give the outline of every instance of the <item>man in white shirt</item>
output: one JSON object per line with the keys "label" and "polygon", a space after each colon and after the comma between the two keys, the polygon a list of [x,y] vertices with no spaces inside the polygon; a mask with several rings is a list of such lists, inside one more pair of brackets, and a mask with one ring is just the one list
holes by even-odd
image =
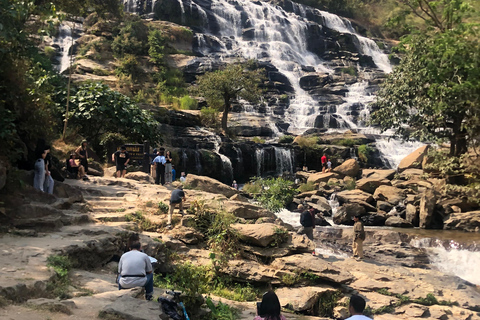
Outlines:
{"label": "man in white shirt", "polygon": [[363,312],[365,308],[366,304],[365,300],[361,297],[357,295],[353,295],[350,297],[349,310],[351,317],[350,317],[345,320],[371,320],[371,318],[369,318],[363,315]]}
{"label": "man in white shirt", "polygon": [[158,151],[158,156],[153,160],[154,170],[156,173],[155,184],[158,184],[157,185],[161,183],[163,186],[165,183],[165,169],[166,159],[164,155],[164,148],[160,148],[159,153]]}
{"label": "man in white shirt", "polygon": [[118,280],[119,290],[137,287],[145,287],[146,296],[145,296],[146,300],[151,300],[153,297],[153,269],[149,257],[145,253],[141,252],[141,245],[138,241],[131,245],[131,251],[124,253],[120,259],[118,267]]}

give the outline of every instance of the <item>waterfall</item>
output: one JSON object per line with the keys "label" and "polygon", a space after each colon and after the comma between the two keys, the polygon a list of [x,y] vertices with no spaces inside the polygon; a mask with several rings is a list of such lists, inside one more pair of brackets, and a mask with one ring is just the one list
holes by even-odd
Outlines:
{"label": "waterfall", "polygon": [[[351,129],[352,128],[358,128],[364,126],[368,119],[369,113],[368,105],[375,99],[375,96],[368,93],[367,89],[369,85],[368,81],[364,80],[347,86],[348,91],[345,95],[345,102],[337,107],[336,113],[341,120],[340,123],[343,128]],[[354,122],[353,115],[358,115],[357,123]]]}
{"label": "waterfall", "polygon": [[285,173],[283,172],[293,173],[294,169],[291,150],[286,148],[274,147],[275,152],[276,168],[276,175],[281,176]]}
{"label": "waterfall", "polygon": [[403,142],[399,140],[395,139],[390,139],[386,138],[377,139],[375,143],[376,147],[379,151],[381,155],[383,162],[387,164],[393,168],[397,168],[402,159],[420,147],[425,144],[417,141],[407,142]]}
{"label": "waterfall", "polygon": [[60,54],[58,61],[58,69],[59,73],[61,73],[68,69],[70,65],[71,55],[71,49],[77,37],[74,36],[74,30],[81,29],[81,25],[70,21],[66,21],[61,23],[58,27],[58,36],[53,39],[54,46],[58,46]]}
{"label": "waterfall", "polygon": [[293,227],[296,228],[301,226],[300,221],[300,212],[290,211],[284,208],[274,214],[285,223],[289,224]]}
{"label": "waterfall", "polygon": [[263,149],[256,149],[255,152],[255,157],[257,168],[257,175],[258,177],[262,177],[262,171],[264,160],[264,153],[265,153]]}
{"label": "waterfall", "polygon": [[335,216],[340,205],[336,195],[336,193],[332,193],[327,201],[330,206],[332,210],[332,216],[330,217],[323,217],[325,218],[327,222],[329,222],[331,226],[334,226],[335,224],[332,217],[334,217]]}
{"label": "waterfall", "polygon": [[232,183],[230,182],[233,181],[233,167],[230,159],[226,156],[222,154],[218,153],[219,157],[220,156],[222,163],[222,174],[225,175],[223,181],[228,181],[228,183]]}
{"label": "waterfall", "polygon": [[194,152],[195,162],[195,166],[197,174],[201,174],[202,173],[201,156],[199,151],[195,150]]}

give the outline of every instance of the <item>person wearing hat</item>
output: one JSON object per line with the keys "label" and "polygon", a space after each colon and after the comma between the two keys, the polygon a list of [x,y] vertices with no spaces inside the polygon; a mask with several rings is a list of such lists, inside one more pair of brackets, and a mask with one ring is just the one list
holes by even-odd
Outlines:
{"label": "person wearing hat", "polygon": [[175,208],[178,203],[179,207],[179,212],[182,216],[183,214],[183,203],[186,199],[185,193],[183,190],[183,185],[179,185],[176,189],[172,191],[170,201],[170,205],[168,217],[167,228],[171,228],[172,226],[172,216]]}
{"label": "person wearing hat", "polygon": [[352,245],[353,255],[355,259],[360,260],[364,258],[363,251],[363,242],[365,239],[365,234],[363,222],[360,219],[361,215],[355,215],[353,219],[354,221],[354,227],[353,229],[354,233],[354,237]]}
{"label": "person wearing hat", "polygon": [[313,231],[315,224],[315,220],[310,211],[306,210],[306,209],[302,204],[298,205],[297,210],[301,212],[300,219],[301,226],[298,232],[300,234],[304,234],[311,240],[313,240]]}

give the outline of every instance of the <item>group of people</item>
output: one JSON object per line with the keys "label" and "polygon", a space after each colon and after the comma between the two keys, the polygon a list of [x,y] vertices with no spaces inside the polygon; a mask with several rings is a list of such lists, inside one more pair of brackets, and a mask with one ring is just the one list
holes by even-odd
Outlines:
{"label": "group of people", "polygon": [[331,159],[328,159],[325,152],[321,158],[322,169],[322,173],[329,172],[331,172],[332,168],[332,164]]}
{"label": "group of people", "polygon": [[155,178],[155,184],[167,185],[172,183],[176,178],[176,171],[173,164],[173,159],[170,151],[166,151],[163,147],[159,149],[153,149],[153,153],[150,156],[152,160],[151,163],[151,170],[152,174]]}

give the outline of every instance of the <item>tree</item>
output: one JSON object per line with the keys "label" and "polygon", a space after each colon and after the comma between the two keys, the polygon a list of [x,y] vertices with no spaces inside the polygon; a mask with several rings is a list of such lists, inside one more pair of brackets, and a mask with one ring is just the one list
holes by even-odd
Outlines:
{"label": "tree", "polygon": [[251,70],[246,69],[246,66],[242,64],[234,64],[226,67],[225,69],[212,72],[208,72],[203,75],[198,77],[197,82],[197,86],[194,90],[195,93],[205,98],[209,106],[223,111],[222,120],[222,128],[226,133],[227,129],[228,114],[231,109],[232,102],[240,98],[252,102],[258,101],[261,96],[261,90],[258,85],[263,81],[263,69]]}
{"label": "tree", "polygon": [[89,140],[93,146],[98,146],[102,135],[108,133],[119,133],[130,139],[140,142],[144,140],[148,140],[153,144],[159,142],[160,138],[158,127],[158,122],[154,119],[150,113],[137,107],[129,98],[116,91],[111,90],[107,85],[92,82],[81,85],[71,99],[71,106],[70,123],[78,128],[80,134]]}
{"label": "tree", "polygon": [[405,55],[400,63],[388,77],[378,95],[371,118],[372,124],[379,125],[383,131],[392,128],[404,139],[414,138],[440,142],[446,140],[450,142],[450,156],[459,156],[467,151],[468,143],[474,142],[476,137],[480,131],[480,44],[478,39],[479,33],[478,27],[472,26],[460,25],[454,29],[428,34],[419,34],[406,38],[401,48]]}

